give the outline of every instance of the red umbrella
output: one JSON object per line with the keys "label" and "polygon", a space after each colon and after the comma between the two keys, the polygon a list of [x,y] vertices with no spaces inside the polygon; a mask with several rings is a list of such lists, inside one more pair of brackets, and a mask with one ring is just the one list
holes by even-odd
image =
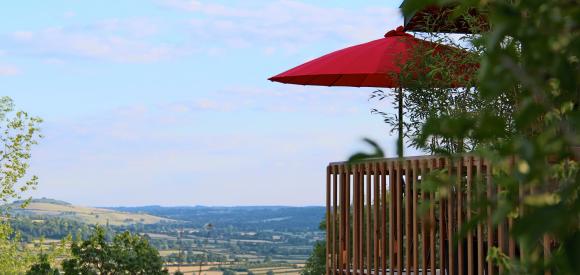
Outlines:
{"label": "red umbrella", "polygon": [[[443,54],[451,60],[457,56],[465,56],[467,52],[448,46],[418,39],[403,31],[403,26],[389,32],[383,38],[336,51],[310,61],[270,78],[268,80],[290,84],[333,86],[367,87],[400,88],[402,85],[399,80],[402,69],[409,62],[420,64],[421,54],[417,54],[417,50],[434,50],[434,54]],[[417,69],[416,74],[425,73],[424,69]],[[459,86],[452,83],[444,83],[443,86]],[[458,73],[464,69],[458,68]]]}
{"label": "red umbrella", "polygon": [[[461,57],[465,57],[468,53],[462,50],[452,47],[415,38],[411,35],[404,32],[403,27],[399,27],[395,30],[389,31],[384,38],[336,51],[310,61],[268,79],[282,83],[293,84],[327,86],[341,86],[358,87],[399,88],[399,154],[402,154],[402,91],[403,85],[399,79],[405,64],[417,64],[417,67],[408,66],[407,69],[413,68],[417,71],[409,72],[413,76],[427,73],[428,69],[420,67],[422,54],[417,54],[417,50],[432,51],[433,54],[441,54],[449,60],[448,64],[460,64],[457,60]],[[479,64],[467,65],[455,65],[454,79],[467,79]],[[461,85],[455,83],[443,83],[438,80],[436,86],[456,87]]]}

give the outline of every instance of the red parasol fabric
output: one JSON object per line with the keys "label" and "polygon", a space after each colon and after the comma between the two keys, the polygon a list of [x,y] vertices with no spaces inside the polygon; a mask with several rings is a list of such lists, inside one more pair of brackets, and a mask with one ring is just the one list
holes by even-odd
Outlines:
{"label": "red parasol fabric", "polygon": [[[469,53],[460,49],[419,39],[407,34],[402,26],[385,34],[384,38],[336,51],[310,61],[270,78],[268,80],[290,84],[329,86],[366,87],[385,88],[397,88],[399,92],[398,100],[399,134],[397,151],[401,157],[403,153],[403,114],[402,89],[409,83],[401,83],[400,79],[406,79],[410,75],[411,80],[419,79],[426,75],[431,75],[428,82],[434,87],[461,87],[465,80],[469,80],[480,65],[473,63],[461,62]],[[430,55],[443,55],[444,66],[451,68],[450,72],[451,80],[446,81],[435,73],[431,73],[422,60]],[[401,77],[404,69],[405,78]]]}
{"label": "red parasol fabric", "polygon": [[[268,79],[272,81],[290,84],[329,86],[367,87],[399,88],[402,86],[399,80],[399,76],[405,64],[409,62],[420,64],[420,60],[413,60],[421,56],[416,54],[417,49],[433,50],[434,53],[445,53],[451,56],[463,56],[469,53],[459,49],[444,45],[418,39],[409,34],[404,32],[403,27],[399,27],[395,30],[389,31],[383,38],[333,52],[305,63]],[[416,74],[427,72],[417,69]],[[458,86],[451,83],[447,83],[446,86]],[[466,72],[462,69],[457,71]]]}

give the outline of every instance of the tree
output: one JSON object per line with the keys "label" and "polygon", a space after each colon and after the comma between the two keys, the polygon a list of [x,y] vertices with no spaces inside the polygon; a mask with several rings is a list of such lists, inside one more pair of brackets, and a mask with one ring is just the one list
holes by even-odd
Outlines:
{"label": "tree", "polygon": [[168,274],[167,270],[163,270],[162,260],[156,249],[149,245],[148,241],[140,236],[125,232],[115,235],[112,242],[107,242],[105,229],[99,226],[89,238],[79,244],[73,243],[71,248],[73,257],[62,262],[62,264],[65,274],[122,274],[126,273],[133,274]]}
{"label": "tree", "polygon": [[[513,109],[511,114],[499,112],[491,106],[483,106],[475,117],[461,112],[452,112],[444,115],[428,114],[415,138],[419,146],[427,145],[432,137],[454,140],[473,139],[480,144],[473,153],[486,158],[494,168],[492,172],[493,182],[503,191],[489,199],[479,202],[479,206],[491,207],[492,219],[496,223],[512,216],[514,224],[511,236],[522,250],[519,259],[512,259],[494,248],[490,248],[488,256],[508,272],[522,274],[542,274],[546,272],[561,274],[578,274],[580,270],[580,175],[577,161],[580,157],[578,125],[580,125],[580,64],[580,32],[578,28],[580,7],[576,1],[561,0],[543,1],[539,0],[519,1],[491,0],[487,1],[468,0],[459,2],[455,14],[465,14],[473,8],[480,10],[489,18],[491,29],[473,40],[475,47],[482,47],[476,92],[478,98],[489,102],[504,98],[512,98]],[[444,4],[450,1],[436,0],[410,0],[402,7],[406,16],[433,3]],[[465,225],[466,230],[487,220],[487,211],[478,211],[479,215]],[[438,151],[448,153],[452,158],[456,152],[435,144]],[[551,254],[543,254],[544,246],[552,250]],[[511,124],[513,131],[506,131]],[[447,180],[446,185],[455,184]],[[514,169],[509,168],[512,160]]]}
{"label": "tree", "polygon": [[234,275],[236,274],[233,270],[227,269],[225,270],[224,270],[222,274],[225,275]]}
{"label": "tree", "polygon": [[9,223],[2,221],[0,224],[0,270],[8,274],[19,274],[26,272],[28,268],[36,259],[30,251],[22,250],[20,244],[20,238],[19,234],[14,234],[14,233]]}
{"label": "tree", "polygon": [[[401,73],[396,75],[404,88],[400,94],[398,89],[389,93],[382,90],[378,90],[372,93],[371,98],[380,100],[393,99],[391,107],[398,109],[401,103],[404,111],[401,118],[396,114],[373,109],[372,113],[382,115],[386,123],[390,126],[391,132],[397,131],[401,119],[403,124],[403,135],[407,145],[433,154],[438,153],[459,153],[467,151],[472,151],[482,145],[483,140],[473,136],[465,136],[453,138],[440,134],[435,136],[434,132],[426,138],[421,138],[425,126],[430,118],[437,117],[478,117],[488,112],[492,112],[506,118],[506,125],[495,127],[503,127],[507,136],[514,132],[513,114],[515,105],[515,95],[512,89],[497,97],[491,98],[483,97],[477,88],[477,70],[480,57],[485,49],[477,43],[479,36],[471,34],[449,36],[435,31],[417,34],[421,39],[449,46],[456,50],[443,51],[435,51],[431,45],[422,47],[418,45],[413,48],[410,53],[413,57],[406,62],[401,64]],[[450,125],[447,127],[463,127],[460,125]],[[423,19],[427,22],[436,20],[435,19]],[[417,74],[418,71],[427,73]],[[433,25],[425,23],[426,26]]]}
{"label": "tree", "polygon": [[[512,239],[516,240],[521,252],[517,259],[511,259],[494,246],[488,250],[488,259],[501,266],[505,272],[520,274],[579,274],[580,270],[580,169],[578,162],[580,156],[578,124],[580,126],[580,38],[579,23],[580,5],[575,1],[562,0],[544,1],[539,0],[519,1],[491,0],[487,1],[409,0],[402,5],[404,15],[410,16],[415,12],[434,4],[444,5],[454,2],[456,6],[451,14],[469,17],[470,11],[477,10],[488,19],[490,28],[470,41],[474,47],[480,49],[479,61],[480,67],[474,88],[465,95],[485,103],[473,109],[462,109],[463,104],[452,106],[451,111],[443,113],[434,112],[429,99],[417,99],[416,103],[423,104],[414,110],[419,118],[420,125],[412,135],[414,146],[456,158],[466,149],[471,153],[485,158],[491,167],[492,187],[503,190],[488,198],[479,198],[473,206],[477,214],[463,226],[461,234],[490,219],[496,224],[510,217],[513,221],[513,228],[510,233]],[[427,178],[420,186],[429,192],[437,192],[436,188],[453,186],[457,181],[451,177]],[[443,72],[454,63],[443,64],[427,64],[430,73]],[[420,90],[429,90],[429,82],[423,82],[412,88]],[[477,146],[462,148],[462,141],[472,141]],[[505,103],[506,110],[497,107]]]}
{"label": "tree", "polygon": [[[0,149],[0,184],[0,203],[6,203],[11,200],[21,198],[22,194],[37,185],[37,176],[32,176],[26,179],[30,161],[32,145],[35,145],[40,137],[38,125],[43,121],[39,118],[29,116],[28,113],[21,111],[15,111],[13,101],[8,97],[0,97]],[[27,251],[20,248],[20,235],[14,233],[10,225],[3,217],[6,209],[2,208],[0,211],[0,271],[11,274],[24,273],[29,265],[34,261],[34,256]],[[26,206],[25,202],[20,206]]]}
{"label": "tree", "polygon": [[43,121],[39,118],[30,116],[27,112],[21,111],[15,111],[13,101],[8,97],[0,97],[0,146],[3,150],[0,150],[0,200],[5,203],[13,199],[20,199],[23,193],[37,185],[38,177],[32,176],[26,179],[32,147],[41,138],[39,124]]}
{"label": "tree", "polygon": [[[319,241],[315,243],[313,250],[311,254],[307,260],[302,272],[303,275],[316,275],[325,273],[326,265],[326,240],[324,241]],[[326,231],[326,219],[323,219],[319,225],[319,230]]]}
{"label": "tree", "polygon": [[325,263],[326,257],[326,241],[319,241],[315,243],[313,251],[309,258],[307,260],[303,270],[302,271],[302,275],[316,275],[325,273],[326,261]]}
{"label": "tree", "polygon": [[39,262],[35,264],[32,265],[30,269],[26,272],[26,275],[47,275],[60,274],[58,270],[59,269],[54,269],[51,267],[51,263],[49,262],[48,255],[44,254],[40,254],[39,257]]}

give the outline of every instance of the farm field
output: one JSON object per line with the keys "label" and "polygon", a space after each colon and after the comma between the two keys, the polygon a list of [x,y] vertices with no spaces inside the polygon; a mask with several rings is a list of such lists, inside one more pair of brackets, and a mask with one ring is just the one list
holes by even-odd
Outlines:
{"label": "farm field", "polygon": [[100,208],[77,206],[65,202],[49,199],[38,199],[31,202],[28,208],[10,210],[13,215],[11,222],[14,228],[19,231],[30,246],[39,246],[39,239],[43,238],[43,246],[48,246],[68,236],[75,238],[86,238],[97,224],[106,226],[109,236],[122,231],[129,231],[146,237],[151,245],[155,247],[170,271],[175,271],[180,265],[180,270],[187,274],[199,273],[199,263],[202,263],[202,274],[222,274],[225,268],[230,268],[238,274],[245,274],[249,271],[255,274],[266,274],[270,269],[276,274],[299,274],[316,241],[324,240],[324,232],[317,227],[324,216],[324,207],[285,207],[281,206],[265,207],[165,207],[154,206],[146,207],[128,207]]}
{"label": "farm field", "polygon": [[[250,271],[257,275],[264,274],[271,270],[276,274],[299,275],[302,269],[303,264],[294,266],[276,266],[268,267],[252,268],[248,268],[248,271]],[[199,274],[200,269],[200,265],[187,265],[179,267],[175,266],[168,266],[167,268],[170,273],[177,271],[178,269],[185,274]],[[223,271],[214,269],[219,267],[226,268],[232,265],[219,265],[212,264],[208,265],[201,265],[201,275],[222,275]],[[245,271],[236,271],[236,274],[241,275],[245,275],[249,273]]]}
{"label": "farm field", "polygon": [[[48,199],[35,199],[30,202],[25,209],[20,208],[20,203],[15,203],[8,206],[13,209],[10,210],[13,214],[40,217],[55,217],[64,218],[92,225],[98,224],[103,225],[107,224],[116,226],[134,224],[155,224],[163,221],[170,222],[170,219],[160,217],[148,214],[140,213],[134,213],[118,211],[107,209],[73,205],[65,202]],[[35,221],[42,222],[42,219]]]}

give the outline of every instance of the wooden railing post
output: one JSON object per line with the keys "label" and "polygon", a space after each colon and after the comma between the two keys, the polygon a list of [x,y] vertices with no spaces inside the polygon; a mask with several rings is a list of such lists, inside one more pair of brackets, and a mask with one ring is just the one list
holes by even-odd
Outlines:
{"label": "wooden railing post", "polygon": [[[326,170],[326,215],[327,220],[326,275],[376,274],[487,274],[504,273],[503,268],[490,261],[486,262],[486,254],[494,246],[512,258],[518,257],[525,251],[509,234],[516,222],[512,216],[494,225],[491,218],[494,208],[492,203],[483,208],[477,207],[484,200],[494,203],[503,190],[493,182],[493,168],[491,163],[480,157],[467,155],[456,159],[433,156],[406,158],[379,159],[355,164],[331,163]],[[454,179],[453,184],[446,185],[434,192],[422,189],[429,174],[445,168],[448,177]],[[461,238],[457,238],[466,221],[470,221],[481,215],[487,216],[487,220],[467,230]],[[538,252],[545,258],[549,258],[555,241],[548,236],[540,241],[544,248]],[[520,201],[535,190],[527,190],[520,186],[516,191]],[[420,206],[429,201],[427,212],[419,212]],[[516,161],[512,158],[509,169],[513,169]],[[520,207],[519,213],[523,214],[524,209]]]}
{"label": "wooden railing post", "polygon": [[325,270],[326,275],[330,275],[332,268],[332,263],[331,259],[333,254],[330,248],[331,246],[331,241],[332,237],[331,232],[332,227],[331,206],[331,166],[329,165],[326,172],[326,219],[327,223],[326,228],[326,234],[327,238],[326,245],[326,258],[325,256],[326,264],[326,272]]}

